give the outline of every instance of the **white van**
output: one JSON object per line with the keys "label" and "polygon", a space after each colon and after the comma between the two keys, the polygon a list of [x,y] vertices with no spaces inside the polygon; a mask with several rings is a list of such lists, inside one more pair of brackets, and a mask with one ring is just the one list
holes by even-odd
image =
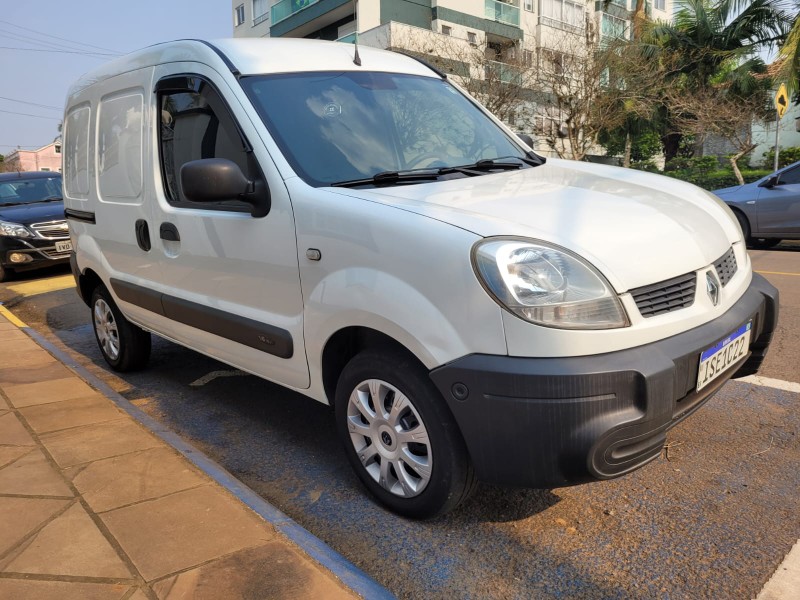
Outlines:
{"label": "white van", "polygon": [[358,477],[378,500],[401,515],[428,517],[454,508],[467,497],[477,480],[506,485],[550,487],[614,478],[659,456],[667,430],[700,406],[730,378],[756,372],[766,352],[777,320],[777,291],[752,270],[736,218],[717,197],[689,184],[643,172],[540,157],[444,75],[409,56],[362,47],[356,60],[353,45],[293,39],[240,39],[209,42],[186,40],[154,46],[117,60],[86,75],[69,92],[64,121],[64,197],[74,251],[72,265],[81,296],[91,308],[96,337],[106,361],[120,372],[143,367],[149,358],[151,332],[334,406],[336,428]]}

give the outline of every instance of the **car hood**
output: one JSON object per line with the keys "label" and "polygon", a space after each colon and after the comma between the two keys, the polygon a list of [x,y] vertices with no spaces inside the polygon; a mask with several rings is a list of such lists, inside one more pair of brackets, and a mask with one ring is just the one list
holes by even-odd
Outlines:
{"label": "car hood", "polygon": [[737,185],[712,191],[715,195],[727,195],[732,194],[741,190],[747,187],[746,185]]}
{"label": "car hood", "polygon": [[545,165],[521,170],[424,184],[367,189],[330,188],[335,192],[393,206],[440,220],[482,236],[521,236],[565,247],[582,256],[602,272],[619,292],[671,278],[709,265],[725,253],[733,243],[741,240],[741,233],[729,208],[713,195],[693,185],[674,179],[638,171],[588,163],[549,159]]}
{"label": "car hood", "polygon": [[58,220],[64,220],[64,206],[62,201],[56,202],[37,202],[25,204],[8,206],[0,205],[0,220],[2,220],[27,225],[33,223],[53,221]]}

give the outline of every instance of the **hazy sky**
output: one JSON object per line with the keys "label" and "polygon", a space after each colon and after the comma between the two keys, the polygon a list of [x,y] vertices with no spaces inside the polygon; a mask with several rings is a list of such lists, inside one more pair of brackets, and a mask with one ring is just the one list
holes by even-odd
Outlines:
{"label": "hazy sky", "polygon": [[26,150],[49,144],[58,135],[57,126],[61,119],[66,92],[71,83],[89,70],[109,60],[114,56],[91,56],[82,53],[123,54],[159,42],[184,38],[212,39],[232,36],[232,3],[228,0],[131,0],[124,2],[113,0],[41,0],[37,2],[3,1],[0,13],[0,154],[7,154],[19,145]]}

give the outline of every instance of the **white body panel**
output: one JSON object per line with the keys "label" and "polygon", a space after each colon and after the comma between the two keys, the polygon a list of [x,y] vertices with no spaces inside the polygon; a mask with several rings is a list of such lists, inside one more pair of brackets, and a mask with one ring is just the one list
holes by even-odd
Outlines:
{"label": "white body panel", "polygon": [[[539,167],[432,183],[375,189],[313,188],[294,173],[239,85],[231,67],[243,74],[362,69],[436,76],[411,58],[366,48],[361,49],[362,68],[353,64],[350,44],[315,44],[305,40],[239,40],[213,42],[232,64],[201,42],[185,41],[154,46],[100,68],[71,89],[66,112],[87,104],[92,109],[89,163],[91,190],[87,197],[65,197],[67,208],[96,212],[99,227],[71,223],[79,268],[95,270],[107,285],[112,277],[291,332],[295,350],[291,358],[280,358],[168,319],[124,301],[119,306],[132,321],[178,342],[326,402],[320,365],[325,344],[337,331],[354,326],[375,329],[405,345],[429,370],[471,353],[547,357],[592,355],[636,346],[669,337],[715,319],[733,305],[751,282],[751,267],[734,218],[721,201],[689,184],[635,171],[556,160]],[[271,190],[272,207],[268,217],[257,219],[245,213],[175,208],[164,196],[158,157],[157,109],[153,86],[163,76],[189,73],[204,75],[218,88],[251,145]],[[598,269],[620,296],[631,326],[597,331],[556,329],[534,325],[501,308],[483,288],[471,266],[472,247],[482,239],[494,236],[517,236],[568,248]],[[98,198],[96,131],[98,101],[133,88],[144,90],[142,164],[143,181],[138,196]],[[700,284],[692,307],[647,319],[641,318],[628,291],[694,271],[702,274],[733,245],[740,268],[713,307]],[[148,219],[153,247],[148,254],[137,248],[132,225],[136,219]],[[181,242],[164,242],[158,233],[161,222],[173,223],[180,232]],[[321,251],[319,262],[305,258],[308,248]]]}

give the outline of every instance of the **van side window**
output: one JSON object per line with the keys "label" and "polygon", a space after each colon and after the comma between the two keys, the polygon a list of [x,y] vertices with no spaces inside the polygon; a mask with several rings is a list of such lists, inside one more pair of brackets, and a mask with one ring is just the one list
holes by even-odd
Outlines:
{"label": "van side window", "polygon": [[183,164],[194,160],[212,158],[225,158],[237,164],[248,179],[260,179],[262,176],[230,112],[219,94],[206,82],[197,78],[197,91],[166,91],[159,94],[160,123],[159,127],[160,157],[166,197],[169,203],[176,206],[217,210],[250,211],[252,206],[235,199],[212,203],[195,203],[186,199],[181,188],[180,171]]}

